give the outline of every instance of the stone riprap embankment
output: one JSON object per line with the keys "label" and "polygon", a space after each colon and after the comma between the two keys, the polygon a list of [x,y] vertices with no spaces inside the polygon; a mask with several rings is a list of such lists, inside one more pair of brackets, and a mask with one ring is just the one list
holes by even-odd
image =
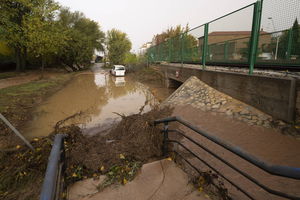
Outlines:
{"label": "stone riprap embankment", "polygon": [[274,128],[279,129],[282,133],[291,135],[296,137],[300,136],[298,132],[293,126],[289,125],[282,121],[273,119],[272,117],[262,112],[255,108],[237,100],[225,94],[220,92],[209,86],[194,76],[192,76],[175,91],[169,98],[164,101],[162,105],[168,105],[172,106],[181,105],[191,105],[204,111],[208,111],[214,114],[218,114],[225,115],[228,117],[245,122],[252,125],[262,126],[268,128]]}

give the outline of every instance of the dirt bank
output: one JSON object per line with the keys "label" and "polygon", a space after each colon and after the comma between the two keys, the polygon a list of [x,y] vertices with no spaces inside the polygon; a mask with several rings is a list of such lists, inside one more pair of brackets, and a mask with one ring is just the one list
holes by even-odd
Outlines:
{"label": "dirt bank", "polygon": [[[58,73],[54,76],[49,76],[45,73],[44,79],[29,82],[25,84],[8,87],[0,89],[0,111],[18,130],[28,121],[32,119],[32,109],[46,98],[60,89],[73,77],[73,74]],[[19,144],[21,144],[18,138],[16,138],[8,127],[1,121],[0,124],[0,148],[4,149],[13,147]]]}
{"label": "dirt bank", "polygon": [[128,76],[132,77],[133,79],[146,85],[150,88],[151,93],[160,101],[158,102],[162,102],[172,94],[176,89],[177,88],[166,88],[165,85],[165,81],[162,73],[154,68],[150,67],[146,68],[144,68],[128,74]]}
{"label": "dirt bank", "polygon": [[[72,179],[73,173],[76,173],[76,169],[79,165],[84,170],[85,176],[89,176],[93,173],[106,173],[112,166],[121,164],[123,160],[119,158],[121,154],[126,158],[144,163],[152,159],[156,159],[161,156],[162,135],[157,127],[154,127],[152,124],[155,119],[161,118],[170,115],[172,111],[167,108],[161,110],[156,109],[144,114],[136,114],[124,117],[120,123],[110,131],[107,135],[103,136],[99,134],[95,136],[89,137],[79,134],[80,130],[74,131],[69,134],[68,143],[70,143],[68,150],[68,166],[71,166],[68,170],[67,176]],[[75,176],[75,180],[79,178]]]}
{"label": "dirt bank", "polygon": [[141,164],[161,157],[162,134],[159,129],[152,124],[155,119],[162,118],[170,115],[172,110],[166,108],[162,110],[156,109],[144,114],[137,114],[129,116],[123,116],[122,121],[105,136],[94,136],[90,137],[81,135],[81,131],[78,127],[74,126],[63,127],[58,129],[50,136],[38,139],[36,138],[31,141],[36,150],[35,153],[23,146],[18,146],[16,151],[2,152],[0,158],[0,199],[6,199],[10,200],[17,199],[37,199],[39,194],[45,172],[52,141],[55,133],[63,133],[68,135],[65,145],[67,158],[67,163],[66,178],[68,184],[86,178],[97,177],[106,173],[111,176],[110,181],[124,181],[125,176],[128,181],[134,176]]}

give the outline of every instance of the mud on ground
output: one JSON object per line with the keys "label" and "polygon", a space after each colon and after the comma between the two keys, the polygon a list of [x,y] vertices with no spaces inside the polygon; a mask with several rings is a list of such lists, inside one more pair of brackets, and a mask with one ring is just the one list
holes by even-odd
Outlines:
{"label": "mud on ground", "polygon": [[[100,175],[109,171],[112,166],[122,165],[124,159],[132,161],[137,161],[143,163],[160,158],[162,155],[161,148],[162,150],[162,142],[163,138],[159,128],[153,125],[153,121],[157,119],[169,116],[172,111],[168,108],[161,109],[163,110],[156,109],[144,114],[136,114],[128,116],[123,116],[121,122],[115,127],[105,136],[101,136],[101,133],[95,136],[90,137],[80,134],[80,130],[69,132],[69,136],[67,140],[67,151],[68,163],[67,176],[70,183],[86,177],[91,177],[93,174]],[[82,169],[82,172],[78,172],[78,167]],[[61,132],[65,132],[60,130],[59,130]]]}
{"label": "mud on ground", "polygon": [[[62,88],[72,78],[72,74],[66,74],[62,73],[59,75],[54,77],[46,78],[47,76],[43,79],[16,86],[9,87],[0,89],[0,111],[18,130],[28,121],[32,119],[31,111],[36,105],[40,103],[46,98],[50,95]],[[22,143],[4,123],[0,120],[0,149],[5,149],[14,147]]]}
{"label": "mud on ground", "polygon": [[111,174],[113,170],[119,170],[116,175],[120,177],[127,177],[128,181],[134,176],[138,168],[141,164],[162,157],[161,147],[163,138],[159,128],[153,125],[153,121],[170,115],[172,110],[168,108],[160,110],[156,109],[144,114],[137,114],[129,116],[122,116],[123,120],[107,134],[103,136],[100,135],[91,137],[82,135],[79,127],[73,126],[58,128],[50,137],[36,138],[31,141],[36,150],[35,153],[23,146],[17,146],[16,151],[0,152],[0,199],[14,200],[17,199],[37,199],[40,191],[47,164],[49,154],[51,150],[53,138],[56,133],[68,134],[65,144],[67,160],[66,178],[68,184],[86,178],[97,177],[108,172]]}

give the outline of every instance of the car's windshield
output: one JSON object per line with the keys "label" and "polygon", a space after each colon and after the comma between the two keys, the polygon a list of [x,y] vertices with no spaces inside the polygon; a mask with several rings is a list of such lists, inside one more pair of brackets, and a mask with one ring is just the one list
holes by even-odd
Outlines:
{"label": "car's windshield", "polygon": [[124,67],[115,67],[115,70],[125,70]]}

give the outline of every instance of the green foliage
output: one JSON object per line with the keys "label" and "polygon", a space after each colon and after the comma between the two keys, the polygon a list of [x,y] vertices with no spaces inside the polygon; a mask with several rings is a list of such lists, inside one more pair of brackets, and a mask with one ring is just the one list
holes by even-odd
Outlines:
{"label": "green foliage", "polygon": [[172,41],[178,40],[183,33],[185,33],[189,29],[187,25],[184,29],[181,25],[177,25],[176,27],[172,27],[161,33],[154,36],[153,40],[155,41],[155,44],[160,44],[166,41],[171,38],[174,40]]}
{"label": "green foliage", "polygon": [[29,0],[17,0],[13,1],[9,0],[2,0],[4,1],[0,1],[0,25],[1,23],[0,33],[1,39],[5,41],[10,47],[15,48],[21,48],[25,46],[26,39],[24,35],[23,25],[23,21],[26,16],[29,15],[31,10],[33,6]]}
{"label": "green foliage", "polygon": [[132,64],[137,64],[138,62],[138,57],[136,56],[137,55],[129,52],[128,52],[125,57],[124,63],[125,65]]}
{"label": "green foliage", "polygon": [[14,54],[11,48],[9,48],[6,44],[6,43],[0,41],[0,64],[7,63],[12,63],[14,60]]}
{"label": "green foliage", "polygon": [[5,43],[0,41],[0,55],[5,56],[10,56],[14,53],[13,52]]}
{"label": "green foliage", "polygon": [[44,66],[44,62],[47,56],[54,55],[52,54],[57,54],[60,49],[66,44],[65,42],[67,38],[65,32],[61,31],[59,26],[57,22],[53,20],[54,12],[58,11],[58,4],[50,0],[42,0],[42,2],[32,9],[34,14],[27,16],[23,24],[25,35],[27,39],[26,46],[28,51],[34,56],[42,59],[42,67]]}
{"label": "green foliage", "polygon": [[115,29],[110,30],[112,31],[108,31],[107,36],[107,43],[108,55],[109,61],[113,64],[125,64],[126,56],[129,52],[131,49],[131,42],[127,36],[127,34]]}
{"label": "green foliage", "polygon": [[4,41],[14,52],[16,56],[17,68],[24,69],[27,58],[31,58],[31,61],[38,59],[42,61],[42,65],[47,61],[51,63],[59,61],[72,67],[74,65],[85,65],[89,63],[95,50],[104,50],[103,46],[105,34],[100,30],[100,26],[95,22],[87,18],[81,12],[72,12],[65,8],[61,9],[58,3],[52,0],[2,0],[0,3],[0,41]]}
{"label": "green foliage", "polygon": [[[188,32],[189,30],[189,26],[183,27],[180,25],[175,26],[177,27],[172,27],[168,29],[160,34],[155,35],[153,39],[154,43],[156,44],[155,49],[150,50],[148,50],[147,54],[149,54],[150,58],[154,58],[162,60],[176,60],[181,59],[181,52],[192,52],[197,45],[198,45],[197,38],[196,38]],[[171,51],[172,55],[170,59],[169,55],[169,51]],[[191,59],[195,59],[192,55]]]}
{"label": "green foliage", "polygon": [[24,59],[26,52],[26,42],[27,40],[24,31],[23,23],[27,16],[29,16],[33,13],[31,12],[35,2],[31,2],[30,0],[14,0],[16,1],[8,0],[0,1],[0,39],[6,43],[10,47],[15,50],[17,66],[17,69],[20,70],[25,67],[25,59]]}
{"label": "green foliage", "polygon": [[77,12],[71,13],[68,8],[64,8],[60,10],[59,19],[59,23],[62,28],[66,33],[67,38],[69,38],[66,43],[66,44],[59,53],[60,60],[64,63],[71,67],[75,64],[76,65],[83,65],[89,63],[94,53],[95,49],[101,51],[105,48],[103,46],[105,35],[100,29],[100,27],[97,22],[95,22],[85,17],[83,13]]}
{"label": "green foliage", "polygon": [[300,26],[297,19],[296,19],[293,25],[292,29],[293,33],[292,38],[292,44],[291,55],[299,55],[300,57]]}
{"label": "green foliage", "polygon": [[[300,30],[300,25],[298,24],[298,20],[296,19],[293,25],[290,30],[292,31],[292,38],[291,36],[292,42],[291,55],[296,55],[300,56],[300,33],[299,28]],[[289,39],[289,30],[287,30],[280,36],[278,36],[279,38],[278,54],[278,58],[282,59],[286,59],[288,47]],[[277,51],[276,50],[276,45],[273,45],[273,52]],[[274,44],[276,43],[275,38],[273,42]]]}

